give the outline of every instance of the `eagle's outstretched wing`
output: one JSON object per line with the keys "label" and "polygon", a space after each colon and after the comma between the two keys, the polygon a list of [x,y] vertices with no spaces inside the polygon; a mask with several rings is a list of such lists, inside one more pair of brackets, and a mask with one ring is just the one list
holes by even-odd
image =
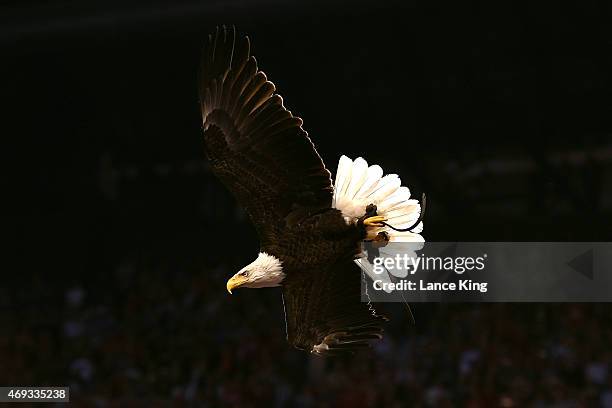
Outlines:
{"label": "eagle's outstretched wing", "polygon": [[288,341],[297,348],[317,354],[330,355],[353,351],[360,348],[369,347],[371,341],[382,338],[382,325],[388,318],[376,313],[369,303],[361,301],[361,270],[353,261],[345,261],[326,270],[312,271],[303,279],[299,279],[283,285],[283,297]]}
{"label": "eagle's outstretched wing", "polygon": [[312,212],[330,207],[333,189],[330,176],[308,135],[302,128],[302,120],[294,116],[283,105],[282,99],[275,91],[275,87],[258,68],[255,58],[250,55],[249,37],[236,38],[235,29],[223,27],[210,36],[203,55],[199,89],[203,120],[205,147],[212,170],[226,185],[249,214],[263,242],[271,238],[277,229],[285,224],[297,221]]}

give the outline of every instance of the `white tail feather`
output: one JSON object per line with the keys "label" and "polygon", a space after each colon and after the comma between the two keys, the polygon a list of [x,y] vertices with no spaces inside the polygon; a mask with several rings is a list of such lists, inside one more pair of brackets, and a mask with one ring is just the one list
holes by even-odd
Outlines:
{"label": "white tail feather", "polygon": [[352,162],[347,156],[342,156],[340,159],[336,175],[335,185],[335,189],[332,203],[334,208],[339,208],[336,203],[337,197],[343,197],[347,187],[350,180],[350,176],[352,168]]}
{"label": "white tail feather", "polygon": [[[401,179],[395,174],[390,174],[383,176],[383,171],[379,165],[368,166],[367,162],[362,157],[353,161],[344,155],[340,158],[336,175],[333,202],[333,206],[341,211],[347,221],[353,223],[365,214],[366,207],[370,204],[375,204],[377,208],[377,214],[383,216],[388,219],[388,223],[396,228],[407,228],[419,219],[421,208],[419,202],[410,198],[409,188],[401,186]],[[385,231],[388,235],[391,242],[425,242],[420,233],[422,229],[422,221],[413,231],[399,232],[386,227],[380,227],[376,232]]]}

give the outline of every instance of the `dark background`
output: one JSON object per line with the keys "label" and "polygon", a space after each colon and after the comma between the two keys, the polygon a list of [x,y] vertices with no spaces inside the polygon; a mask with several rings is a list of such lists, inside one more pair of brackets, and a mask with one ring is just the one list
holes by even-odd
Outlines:
{"label": "dark background", "polygon": [[225,280],[257,254],[257,238],[245,215],[209,171],[203,157],[196,79],[200,52],[205,36],[219,24],[232,24],[252,38],[252,51],[285,100],[285,105],[305,121],[305,127],[332,173],[341,154],[363,157],[402,177],[415,196],[428,193],[424,235],[428,241],[607,241],[612,223],[612,77],[612,32],[609,9],[591,3],[569,6],[538,3],[466,4],[462,2],[182,2],[24,2],[0,5],[0,28],[3,160],[3,224],[9,243],[0,296],[0,383],[6,385],[71,385],[74,404],[87,406],[167,404],[206,405],[327,406],[612,406],[609,308],[606,304],[418,305],[414,327],[398,308],[386,339],[370,353],[347,360],[320,360],[291,349],[284,340],[283,308],[278,290],[225,292]]}

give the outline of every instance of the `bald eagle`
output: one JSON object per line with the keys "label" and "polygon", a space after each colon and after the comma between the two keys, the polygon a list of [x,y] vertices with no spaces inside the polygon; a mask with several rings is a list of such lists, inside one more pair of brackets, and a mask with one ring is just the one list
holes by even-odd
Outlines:
{"label": "bald eagle", "polygon": [[250,53],[250,42],[247,36],[237,36],[234,28],[222,28],[210,35],[204,49],[199,84],[205,150],[211,169],[233,194],[249,215],[260,238],[260,253],[254,261],[240,270],[226,282],[229,293],[238,288],[282,287],[287,339],[296,348],[321,355],[336,354],[370,346],[372,341],[382,338],[382,327],[387,318],[376,312],[370,303],[361,301],[362,267],[364,263],[361,247],[362,241],[372,241],[384,245],[389,242],[423,242],[421,207],[417,200],[410,199],[410,193],[395,174],[384,175],[380,165],[369,166],[363,158],[352,160],[345,156],[340,158],[334,182],[302,125],[302,120],[284,107],[283,100]]}

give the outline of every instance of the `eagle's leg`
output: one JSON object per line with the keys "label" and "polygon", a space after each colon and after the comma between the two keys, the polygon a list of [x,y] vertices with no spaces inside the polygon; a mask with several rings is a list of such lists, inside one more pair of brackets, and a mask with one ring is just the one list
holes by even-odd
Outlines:
{"label": "eagle's leg", "polygon": [[366,208],[365,214],[359,218],[358,222],[366,227],[378,227],[385,226],[381,223],[386,221],[386,218],[377,214],[377,206],[374,204],[369,204]]}
{"label": "eagle's leg", "polygon": [[374,204],[369,204],[366,208],[365,214],[357,220],[358,225],[364,229],[366,235],[365,239],[369,241],[382,242],[388,242],[389,240],[388,234],[385,231],[376,233],[375,231],[371,231],[371,229],[384,226],[383,222],[387,221],[385,217],[377,215],[377,206]]}
{"label": "eagle's leg", "polygon": [[377,206],[374,204],[370,204],[366,207],[365,212],[366,213],[357,220],[357,224],[361,227],[362,226],[367,226],[366,220],[368,220],[373,217],[377,217]]}

